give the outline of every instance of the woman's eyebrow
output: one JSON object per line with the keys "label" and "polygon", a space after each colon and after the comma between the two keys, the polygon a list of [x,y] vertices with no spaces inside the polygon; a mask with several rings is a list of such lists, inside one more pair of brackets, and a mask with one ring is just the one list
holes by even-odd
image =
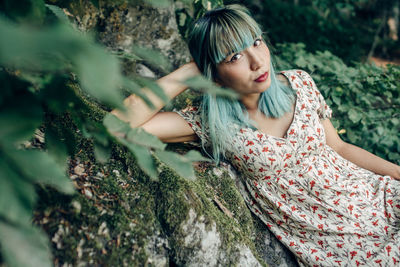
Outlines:
{"label": "woman's eyebrow", "polygon": [[224,60],[225,60],[231,55],[235,53],[236,53],[233,49],[231,52],[227,52],[225,55]]}
{"label": "woman's eyebrow", "polygon": [[232,51],[228,52],[227,56],[232,55],[230,54],[238,53],[234,50],[230,50]]}

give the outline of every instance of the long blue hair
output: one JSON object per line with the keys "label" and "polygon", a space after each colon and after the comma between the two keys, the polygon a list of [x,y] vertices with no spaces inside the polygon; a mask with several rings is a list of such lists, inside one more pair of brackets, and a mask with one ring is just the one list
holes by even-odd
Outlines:
{"label": "long blue hair", "polygon": [[[216,67],[228,54],[240,52],[253,44],[255,39],[261,36],[262,32],[259,26],[251,17],[247,9],[239,5],[230,5],[219,8],[209,11],[194,23],[188,42],[190,52],[195,62],[204,76],[215,82],[217,75],[217,71]],[[249,118],[247,111],[241,102],[236,99],[232,99],[208,94],[203,95],[201,110],[201,122],[204,130],[208,126],[212,147],[212,158],[218,163],[222,155],[224,158],[226,152],[231,144],[236,132],[232,127],[236,125],[240,127],[249,127],[253,129],[257,128]],[[258,109],[268,117],[278,118],[290,111],[294,100],[294,91],[280,82],[276,77],[274,67],[271,59],[270,73],[271,79],[270,87],[261,94],[258,104]]]}

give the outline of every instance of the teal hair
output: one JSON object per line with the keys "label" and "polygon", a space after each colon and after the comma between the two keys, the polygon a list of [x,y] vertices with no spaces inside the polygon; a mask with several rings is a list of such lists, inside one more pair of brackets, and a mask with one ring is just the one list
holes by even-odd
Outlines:
{"label": "teal hair", "polygon": [[239,52],[245,49],[254,43],[254,39],[261,36],[262,32],[259,26],[248,14],[248,10],[241,6],[237,5],[230,5],[209,11],[195,22],[189,36],[189,49],[193,58],[203,75],[212,80],[216,79],[216,65],[226,58],[229,54]]}
{"label": "teal hair", "polygon": [[[260,28],[244,7],[237,5],[230,5],[219,8],[207,12],[204,16],[197,20],[193,26],[189,39],[189,49],[194,60],[202,74],[215,82],[217,75],[217,71],[216,66],[230,54],[240,52],[253,44],[256,38],[260,37],[262,33]],[[202,101],[201,116],[202,127],[208,126],[212,147],[212,158],[218,163],[220,160],[220,155],[224,156],[234,137],[237,131],[236,126],[242,127],[257,128],[249,118],[247,111],[240,101],[210,94],[205,94]],[[282,116],[290,110],[294,101],[294,94],[292,89],[284,85],[277,80],[271,58],[270,74],[271,72],[271,84],[269,88],[260,95],[258,106],[259,110],[268,117],[278,118]]]}

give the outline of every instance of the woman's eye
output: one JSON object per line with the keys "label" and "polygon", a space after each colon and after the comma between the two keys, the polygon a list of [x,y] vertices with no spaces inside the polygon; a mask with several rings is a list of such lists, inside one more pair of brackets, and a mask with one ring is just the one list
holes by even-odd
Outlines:
{"label": "woman's eye", "polygon": [[229,61],[229,62],[233,62],[239,59],[241,56],[240,54],[237,54],[233,55]]}
{"label": "woman's eye", "polygon": [[262,42],[263,41],[259,38],[254,41],[254,46],[259,46]]}

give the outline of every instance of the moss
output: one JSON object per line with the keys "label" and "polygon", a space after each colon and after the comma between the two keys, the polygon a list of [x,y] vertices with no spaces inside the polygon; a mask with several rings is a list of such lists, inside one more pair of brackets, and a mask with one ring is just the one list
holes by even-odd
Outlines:
{"label": "moss", "polygon": [[189,89],[175,97],[165,108],[164,106],[164,110],[170,111],[174,109],[179,110],[185,108],[185,107],[194,105],[199,103],[202,97],[201,93],[197,91],[194,91]]}
{"label": "moss", "polygon": [[[234,181],[225,173],[219,178],[212,173],[214,165],[208,165],[203,169],[199,168],[197,181],[189,181],[179,176],[169,168],[163,166],[159,178],[159,182],[153,182],[139,169],[133,156],[126,148],[113,143],[111,159],[107,164],[102,165],[95,162],[92,152],[92,143],[83,137],[78,131],[75,138],[83,150],[77,152],[69,170],[72,174],[77,163],[85,165],[85,175],[76,177],[75,181],[81,193],[69,198],[49,189],[40,189],[41,200],[37,210],[36,220],[53,238],[59,230],[59,225],[68,230],[68,234],[61,235],[61,247],[57,249],[57,242],[53,242],[53,254],[59,264],[66,262],[76,265],[80,263],[97,264],[140,265],[147,262],[148,256],[145,249],[149,237],[154,234],[154,229],[162,229],[169,238],[172,261],[183,246],[184,236],[181,230],[182,223],[187,221],[189,209],[194,209],[199,216],[204,215],[206,223],[215,221],[225,251],[230,257],[230,264],[234,264],[235,260],[232,255],[238,255],[237,244],[245,244],[257,255],[251,236],[254,228],[250,213],[237,190]],[[233,218],[223,213],[214,200],[215,196],[233,214]],[[96,106],[92,104],[90,116],[102,117],[102,111]],[[103,222],[107,224],[108,234],[98,234]],[[85,186],[93,192],[93,197],[89,198],[84,195]],[[181,145],[172,145],[173,150],[186,150],[189,148]],[[81,211],[77,212],[71,204],[75,202],[81,203]],[[65,127],[71,126],[72,121],[65,121]],[[51,222],[42,224],[44,217]]]}
{"label": "moss", "polygon": [[[145,249],[148,237],[152,235],[157,225],[154,212],[154,199],[153,195],[154,187],[151,183],[139,183],[125,174],[125,166],[119,162],[111,161],[109,165],[93,167],[86,178],[80,177],[75,180],[82,191],[89,189],[93,191],[93,198],[88,198],[83,194],[75,194],[72,198],[64,197],[59,193],[47,188],[40,189],[40,199],[35,216],[37,224],[41,225],[51,237],[56,236],[61,224],[64,230],[59,234],[60,240],[53,243],[53,254],[59,264],[66,262],[76,265],[83,262],[89,264],[122,265],[122,259],[129,265],[141,264],[147,260],[147,255]],[[95,174],[99,171],[105,175],[102,179],[95,178]],[[79,212],[74,208],[73,203],[78,203],[81,207]],[[82,252],[79,256],[78,249]],[[101,226],[105,222],[105,227]],[[84,242],[82,246],[78,244]],[[120,172],[118,176],[116,171]]]}
{"label": "moss", "polygon": [[180,224],[187,219],[189,208],[189,204],[184,195],[184,188],[188,186],[183,179],[177,175],[170,169],[165,167],[162,171],[159,176],[159,186],[157,192],[157,212],[161,222],[165,230],[171,235],[175,234],[175,231],[179,230]]}
{"label": "moss", "polygon": [[244,235],[249,235],[253,229],[252,224],[251,217],[250,213],[245,204],[242,197],[238,191],[234,181],[226,171],[219,177],[211,173],[214,166],[210,166],[212,167],[207,172],[199,173],[199,182],[206,193],[211,191],[206,189],[211,187],[214,191],[214,196],[216,196],[229,211],[233,214],[234,218],[238,218],[237,222],[241,229]]}
{"label": "moss", "polygon": [[[257,253],[254,245],[250,239],[251,233],[254,227],[249,210],[246,207],[233,181],[226,172],[220,177],[212,174],[212,169],[216,166],[210,165],[206,171],[198,173],[198,177],[193,187],[197,195],[201,198],[204,205],[200,213],[216,222],[218,232],[221,234],[222,242],[228,254],[233,255],[237,252],[237,244],[243,244],[249,247],[255,256]],[[215,197],[234,215],[231,217],[225,213],[219,208],[214,200]],[[235,259],[231,259],[233,264],[235,263]]]}
{"label": "moss", "polygon": [[[254,230],[253,219],[234,183],[233,179],[226,173],[219,177],[215,176],[212,172],[214,165],[206,165],[201,171],[197,171],[197,179],[194,181],[189,181],[179,176],[174,172],[168,168],[164,168],[160,175],[160,179],[157,197],[156,196],[157,208],[157,213],[164,229],[169,236],[169,239],[172,250],[171,254],[173,258],[180,254],[185,247],[184,242],[185,236],[181,229],[182,223],[188,220],[188,215],[189,209],[194,209],[198,216],[204,216],[207,226],[211,228],[211,222],[216,222],[217,230],[220,234],[223,248],[229,256],[230,264],[234,265],[237,259],[234,259],[233,255],[239,255],[237,248],[239,243],[249,247],[261,264],[264,261],[259,256],[251,237]],[[227,216],[218,206],[214,200],[215,196],[229,210],[233,213],[233,217]],[[177,149],[176,144],[168,147]]]}

